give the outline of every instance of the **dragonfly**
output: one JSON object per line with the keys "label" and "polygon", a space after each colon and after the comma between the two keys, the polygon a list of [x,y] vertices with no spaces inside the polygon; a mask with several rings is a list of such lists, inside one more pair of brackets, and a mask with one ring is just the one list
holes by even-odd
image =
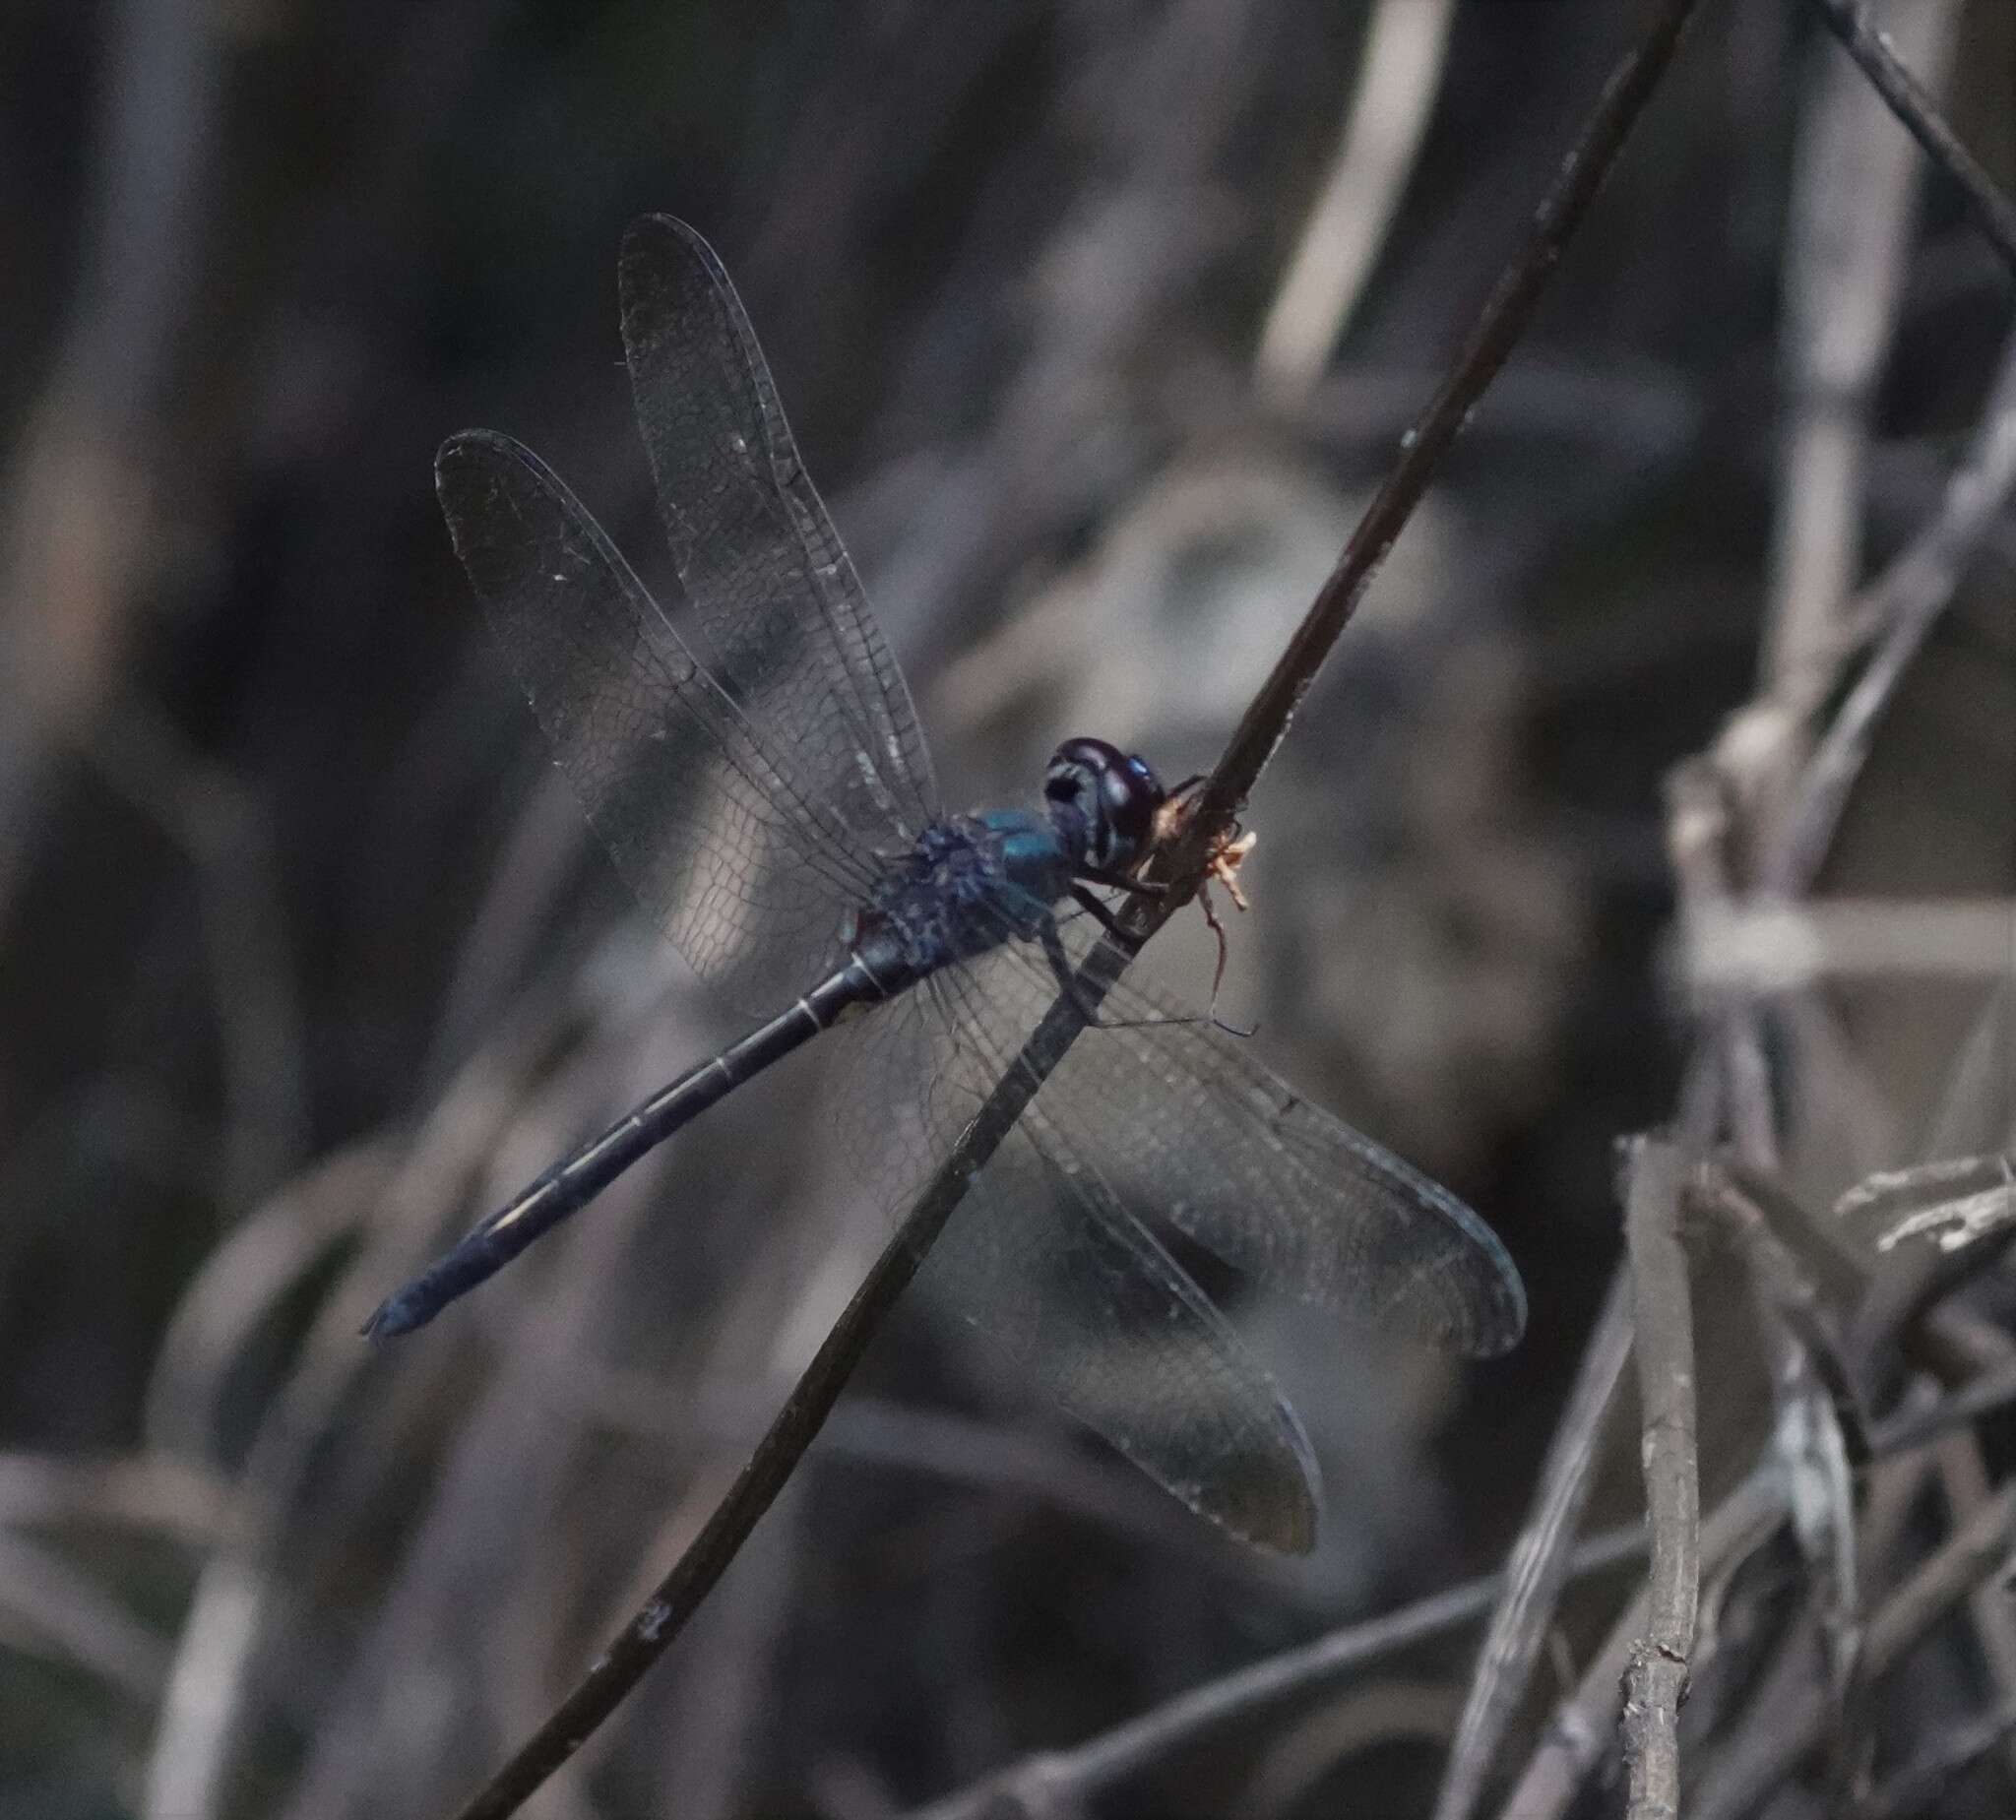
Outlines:
{"label": "dragonfly", "polygon": [[[659,215],[628,229],[620,256],[621,330],[635,408],[679,587],[676,599],[655,596],[566,483],[518,441],[483,429],[452,436],[436,456],[438,500],[477,601],[586,816],[633,892],[695,973],[764,1020],[558,1161],[378,1308],[364,1331],[389,1338],[425,1325],[708,1108],[815,1037],[840,1049],[842,1146],[895,1212],[947,1157],[1113,921],[1171,798],[1147,761],[1092,736],[1059,745],[1033,808],[947,813],[909,689],[798,453],[753,329],[722,263],[696,230]],[[1236,1033],[1132,975],[1114,978],[981,1169],[924,1262],[922,1275],[1021,1371],[1196,1512],[1253,1545],[1292,1553],[1313,1545],[1320,1479],[1296,1412],[1165,1240],[1180,1233],[1265,1287],[1338,1307],[1475,1357],[1504,1351],[1524,1329],[1525,1291],[1503,1244],[1457,1196],[1270,1074]]]}

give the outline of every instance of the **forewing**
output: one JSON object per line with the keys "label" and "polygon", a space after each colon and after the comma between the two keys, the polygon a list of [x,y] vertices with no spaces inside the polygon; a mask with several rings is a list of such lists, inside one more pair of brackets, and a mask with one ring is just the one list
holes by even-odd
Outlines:
{"label": "forewing", "polygon": [[702,637],[706,659],[731,692],[774,735],[776,751],[806,794],[830,804],[867,848],[906,847],[935,810],[930,764],[907,686],[870,612],[856,573],[803,467],[752,328],[724,268],[702,236],[670,217],[635,221],[625,235],[620,266],[623,333],[640,428],[649,455],[668,541]]}
{"label": "forewing", "polygon": [[784,999],[832,969],[842,918],[867,889],[868,874],[828,808],[805,797],[759,728],[701,669],[668,619],[583,505],[536,455],[506,436],[472,430],[444,443],[436,462],[437,491],[457,549],[480,605],[572,787],[623,877],[697,973],[744,998]]}

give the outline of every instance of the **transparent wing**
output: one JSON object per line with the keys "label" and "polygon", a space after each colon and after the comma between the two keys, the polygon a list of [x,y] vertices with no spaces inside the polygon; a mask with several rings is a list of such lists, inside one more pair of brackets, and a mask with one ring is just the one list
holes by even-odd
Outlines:
{"label": "transparent wing", "polygon": [[[1317,1469],[1297,1418],[1221,1314],[1049,1117],[1049,1093],[1041,1091],[976,1178],[922,1266],[920,1285],[968,1320],[1015,1373],[1084,1421],[1191,1508],[1250,1542],[1288,1552],[1306,1550],[1314,1537]],[[933,976],[868,1016],[842,1022],[821,1040],[837,1091],[835,1132],[856,1172],[891,1210],[906,1211],[1019,1054],[1048,1003],[989,998],[990,963]]]}
{"label": "transparent wing", "polygon": [[907,686],[868,608],[858,578],[801,463],[757,341],[725,271],[704,239],[683,223],[662,215],[636,220],[625,235],[620,262],[622,328],[639,422],[671,550],[699,631],[703,659],[747,711],[773,732],[776,750],[809,795],[828,805],[868,850],[909,845],[936,807],[929,760]]}
{"label": "transparent wing", "polygon": [[[1500,1241],[1472,1210],[1442,1186],[1296,1093],[1256,1059],[1249,1047],[1152,983],[1132,973],[1112,985],[1100,1010],[1102,1027],[1084,1031],[1046,1084],[1040,1100],[1053,1123],[1102,1170],[1124,1201],[1166,1220],[1244,1273],[1281,1291],[1350,1311],[1375,1325],[1480,1357],[1509,1349],[1523,1331],[1527,1304],[1518,1272]],[[1033,1020],[1057,997],[1056,978],[1039,950],[1014,941],[980,964],[988,1000],[1004,1018]],[[1073,964],[1081,963],[1100,931],[1082,916],[1061,931]]]}
{"label": "transparent wing", "polygon": [[[1057,1118],[1047,1082],[975,1180],[922,1269],[922,1282],[944,1295],[1013,1365],[1188,1506],[1248,1542],[1288,1552],[1306,1552],[1315,1538],[1318,1474],[1307,1438],[1285,1398],[1196,1284],[1144,1226]],[[1002,975],[984,960],[929,979],[913,994],[918,1025],[938,1035],[923,1114],[936,1157],[948,1152],[988,1093],[1010,1070],[1043,1007],[993,1001],[987,984]]]}
{"label": "transparent wing", "polygon": [[978,1176],[921,1273],[1024,1375],[1191,1508],[1248,1542],[1286,1552],[1307,1552],[1315,1536],[1318,1475],[1307,1439],[1283,1396],[1206,1296],[1041,1114],[1032,1109],[1010,1134]]}
{"label": "transparent wing", "polygon": [[[1523,1330],[1526,1300],[1515,1266],[1488,1227],[1447,1190],[1297,1095],[1230,1037],[1150,983],[1110,981],[1099,1015],[1040,1087],[1015,1129],[979,1174],[923,1268],[933,1283],[1027,1374],[1190,1506],[1245,1538],[1282,1549],[1305,1546],[1313,1525],[1315,1471],[1301,1428],[1274,1385],[1148,1225],[1163,1219],[1270,1287],[1350,1310],[1373,1324],[1480,1356],[1508,1349]],[[907,1206],[1018,1057],[1060,989],[1040,946],[1014,937],[1004,921],[999,948],[927,979],[904,998],[827,1038],[843,1053],[842,1145],[892,1206]],[[1082,966],[1100,931],[1084,916],[1059,930],[1066,960]]]}
{"label": "transparent wing", "polygon": [[776,1004],[830,972],[840,957],[837,934],[846,911],[863,900],[871,866],[833,808],[804,787],[794,757],[779,751],[773,722],[758,720],[715,683],[589,512],[536,455],[508,437],[474,430],[444,443],[436,462],[437,491],[455,545],[489,624],[575,792],[625,880],[696,972],[741,998]]}

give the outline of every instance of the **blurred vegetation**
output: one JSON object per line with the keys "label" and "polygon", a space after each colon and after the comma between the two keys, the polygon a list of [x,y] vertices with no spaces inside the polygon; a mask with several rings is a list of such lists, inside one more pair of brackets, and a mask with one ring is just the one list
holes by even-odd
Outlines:
{"label": "blurred vegetation", "polygon": [[[429,461],[444,434],[479,422],[522,436],[568,477],[651,580],[665,575],[617,354],[614,251],[628,219],[668,209],[703,228],[737,279],[801,442],[915,689],[951,801],[1021,800],[1059,737],[1096,731],[1181,775],[1212,759],[1448,359],[1640,10],[1593,0],[1418,0],[1426,61],[1389,91],[1357,96],[1379,8],[1295,1],[747,5],[20,1],[0,18],[0,1816],[444,1814],[547,1708],[705,1512],[881,1233],[822,1147],[815,1066],[735,1098],[552,1248],[397,1353],[356,1343],[354,1318],[436,1242],[733,1026],[629,913],[479,629],[433,504]],[[927,1798],[1332,1624],[1488,1568],[1504,1554],[1620,1241],[1611,1141],[1672,1115],[1686,1044],[1661,780],[1753,694],[1785,568],[1804,322],[1850,324],[1869,358],[1835,401],[1853,427],[1842,588],[1878,573],[1938,508],[2011,333],[2011,276],[1914,153],[1897,234],[1856,289],[1811,295],[1814,145],[1846,65],[1802,5],[1709,7],[1517,353],[1372,593],[1260,792],[1228,1000],[1272,1064],[1473,1200],[1518,1255],[1534,1314],[1519,1353],[1459,1374],[1209,1278],[1308,1420],[1328,1481],[1324,1544],[1307,1564],[1246,1559],[970,1352],[945,1309],[908,1308],[829,1437],[679,1650],[538,1813],[871,1816]],[[2000,515],[1891,708],[1816,890],[1860,899],[2009,901],[2016,881],[2016,520]],[[1789,1189],[1820,1207],[1869,1170],[2011,1143],[1992,973],[1903,959],[1806,991],[1780,1027]],[[1426,1812],[1474,1646],[1463,1636],[1172,1758],[1097,1811],[1167,1816]],[[1269,367],[1255,352],[1356,106],[1402,122],[1390,219],[1313,367]],[[2005,186],[2016,176],[2016,16],[1995,0],[1911,0],[1947,38],[1949,115]],[[1768,1417],[1746,1298],[1698,1292],[1705,1476],[1727,1485]],[[1615,1422],[1595,1515],[1636,1515],[1636,1447]],[[1992,1759],[1937,1812],[2006,1812],[2012,1784]],[[1571,1652],[1609,1621],[1612,1581],[1563,1607]],[[1966,1664],[1941,1659],[1919,1719],[1965,1711]],[[1195,991],[1211,948],[1190,928],[1162,963]],[[1866,94],[1843,145],[1906,143]],[[1963,1056],[1992,1084],[1956,1111]]]}

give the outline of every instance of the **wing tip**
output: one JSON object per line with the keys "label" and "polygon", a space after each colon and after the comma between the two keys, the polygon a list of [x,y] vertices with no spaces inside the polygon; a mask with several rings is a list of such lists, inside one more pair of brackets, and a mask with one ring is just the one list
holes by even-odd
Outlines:
{"label": "wing tip", "polygon": [[505,461],[536,471],[539,465],[525,446],[501,432],[480,428],[461,430],[444,439],[435,452],[433,470],[437,497],[445,494],[465,473]]}
{"label": "wing tip", "polygon": [[1504,1273],[1496,1284],[1486,1320],[1480,1324],[1479,1332],[1470,1349],[1471,1356],[1480,1359],[1499,1357],[1515,1349],[1524,1337],[1528,1321],[1529,1307],[1523,1280],[1507,1258]]}
{"label": "wing tip", "polygon": [[649,257],[655,247],[668,240],[675,242],[718,284],[727,284],[725,268],[710,241],[695,226],[667,213],[651,213],[633,219],[625,228],[619,247],[619,287],[628,298],[637,263]]}
{"label": "wing tip", "polygon": [[437,448],[434,459],[437,475],[442,467],[477,450],[516,455],[525,451],[525,446],[503,432],[479,427],[472,427],[454,433],[445,438]]}
{"label": "wing tip", "polygon": [[1460,1318],[1445,1322],[1437,1338],[1450,1349],[1479,1361],[1498,1357],[1512,1350],[1525,1336],[1530,1307],[1522,1275],[1500,1239],[1472,1213],[1472,1229],[1466,1231],[1474,1256],[1481,1259],[1483,1271],[1473,1273],[1477,1280],[1465,1285]]}
{"label": "wing tip", "polygon": [[1270,1552],[1292,1557],[1305,1556],[1313,1552],[1317,1540],[1318,1507],[1313,1498],[1304,1496],[1287,1515],[1289,1523],[1278,1533],[1249,1536],[1242,1538]]}
{"label": "wing tip", "polygon": [[1270,1553],[1291,1557],[1308,1555],[1316,1546],[1320,1505],[1313,1483],[1313,1462],[1306,1473],[1288,1482],[1272,1484],[1254,1482],[1247,1497],[1235,1500],[1208,1495],[1204,1487],[1170,1487],[1181,1503],[1238,1543]]}
{"label": "wing tip", "polygon": [[1321,1474],[1307,1430],[1292,1404],[1276,1390],[1273,1405],[1279,1450],[1271,1448],[1235,1466],[1214,1493],[1202,1485],[1178,1493],[1191,1508],[1241,1543],[1284,1556],[1305,1556],[1315,1548],[1321,1508]]}

